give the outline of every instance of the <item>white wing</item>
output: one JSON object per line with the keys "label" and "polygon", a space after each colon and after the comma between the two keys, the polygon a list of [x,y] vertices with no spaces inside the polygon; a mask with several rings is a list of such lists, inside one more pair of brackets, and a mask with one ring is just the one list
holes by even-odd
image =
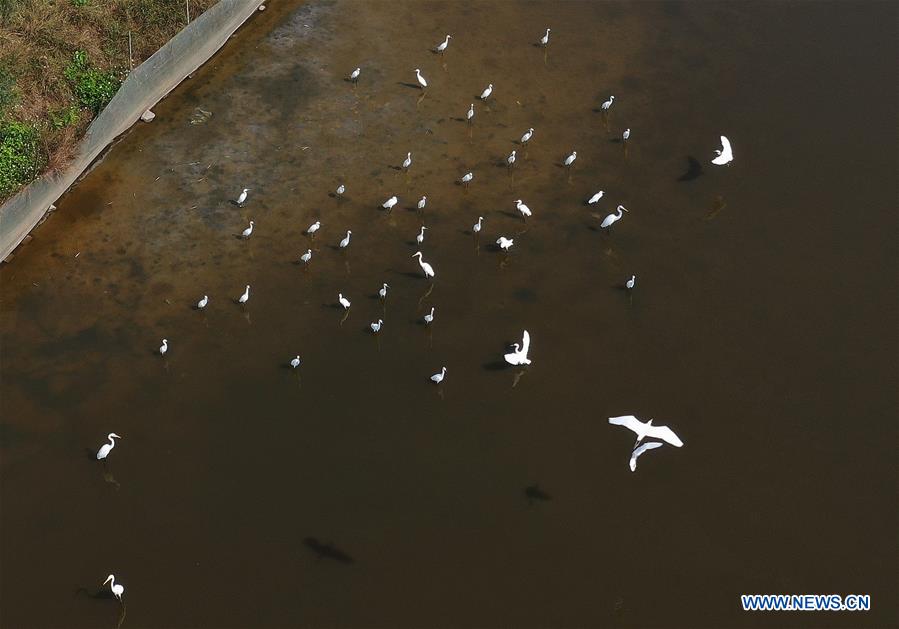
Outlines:
{"label": "white wing", "polygon": [[645,424],[632,415],[626,416],[610,417],[608,421],[611,424],[625,427],[637,433],[641,431],[644,425]]}
{"label": "white wing", "polygon": [[712,160],[712,163],[716,165],[724,165],[733,160],[732,148],[728,138],[724,136],[720,136],[722,147],[720,154],[716,158]]}
{"label": "white wing", "polygon": [[662,446],[663,444],[659,442],[647,442],[637,447],[632,453],[629,464],[632,472],[635,471],[637,458],[647,450],[654,449]]}
{"label": "white wing", "polygon": [[526,359],[529,349],[530,341],[530,337],[529,333],[526,329],[523,334],[523,338],[522,345],[520,352],[521,356]]}
{"label": "white wing", "polygon": [[650,425],[645,427],[646,436],[660,439],[676,447],[682,447],[683,443],[677,435],[667,426],[654,426]]}

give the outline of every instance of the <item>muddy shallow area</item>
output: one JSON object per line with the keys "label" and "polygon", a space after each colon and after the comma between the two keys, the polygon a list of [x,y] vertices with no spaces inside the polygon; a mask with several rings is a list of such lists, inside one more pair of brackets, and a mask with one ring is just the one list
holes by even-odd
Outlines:
{"label": "muddy shallow area", "polygon": [[[59,204],[59,208],[0,274],[0,458],[0,623],[5,627],[350,627],[887,625],[897,623],[897,490],[896,91],[896,6],[887,4],[337,2],[272,2],[221,53],[156,108],[156,122],[136,127]],[[873,610],[863,614],[762,615],[740,612],[739,593],[871,593]],[[634,435],[607,424],[607,416],[633,413],[672,426],[687,445],[644,454],[635,474],[626,467]],[[503,368],[502,354],[526,327],[533,337],[530,368]],[[126,585],[126,613],[96,593],[110,571]],[[431,286],[411,257],[420,225],[428,226],[422,251],[438,272]],[[708,164],[721,132],[731,137],[737,160],[725,169]],[[123,436],[104,466],[90,459],[110,430]],[[598,220],[621,203],[631,210],[608,234]],[[501,234],[516,239],[508,257],[489,246]],[[448,33],[454,35],[445,57],[428,51]],[[534,210],[526,225],[514,211],[517,198]],[[340,291],[354,302],[347,316],[334,304]],[[417,66],[431,83],[425,94],[414,86]],[[230,202],[244,186],[252,189],[245,208]],[[427,381],[444,364],[449,372],[440,388]],[[253,290],[246,308],[233,303],[248,283]],[[529,126],[537,130],[526,149],[515,142]],[[378,205],[394,193],[401,201],[389,214]],[[489,82],[496,90],[486,105],[475,98]],[[302,233],[317,218],[323,226],[313,241]],[[357,65],[364,71],[356,87],[343,79]],[[572,149],[579,155],[571,172],[559,164]],[[248,242],[236,238],[251,219],[257,227]],[[606,198],[590,209],[583,202],[601,188]],[[598,110],[610,93],[618,97],[608,116]],[[433,327],[419,322],[432,305],[438,309]],[[348,228],[354,232],[347,251],[335,247]],[[407,174],[397,168],[409,150],[415,161]],[[638,282],[632,294],[619,287],[633,272]],[[479,238],[469,232],[479,214],[486,220]],[[383,281],[392,286],[385,305],[376,296]],[[515,148],[519,159],[510,173],[503,160]],[[476,177],[468,189],[456,182],[469,169]],[[165,359],[154,353],[163,337],[171,344]],[[307,269],[296,262],[309,247],[314,255]],[[533,45],[552,26],[548,50]],[[376,337],[367,325],[380,317],[386,324]],[[304,360],[298,371],[284,367],[296,353]],[[330,195],[341,181],[348,187],[342,200]],[[206,312],[191,308],[206,293]],[[474,101],[474,125],[463,121]]]}

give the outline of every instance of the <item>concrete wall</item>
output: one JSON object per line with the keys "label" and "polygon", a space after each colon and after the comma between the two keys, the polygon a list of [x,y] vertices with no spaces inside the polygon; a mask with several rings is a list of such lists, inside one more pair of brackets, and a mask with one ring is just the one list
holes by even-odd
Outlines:
{"label": "concrete wall", "polygon": [[132,126],[144,112],[153,106],[222,47],[229,37],[256,11],[262,0],[220,0],[159,49],[156,53],[131,72],[110,102],[91,124],[79,145],[76,157],[64,172],[44,176],[33,182],[0,207],[0,260],[4,260],[38,223],[51,206],[76,180],[114,139]]}

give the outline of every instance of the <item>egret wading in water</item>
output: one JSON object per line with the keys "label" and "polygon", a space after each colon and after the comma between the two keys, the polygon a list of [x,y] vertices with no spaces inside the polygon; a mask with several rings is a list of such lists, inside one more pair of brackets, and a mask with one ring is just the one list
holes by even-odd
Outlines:
{"label": "egret wading in water", "polygon": [[601,109],[604,111],[609,111],[614,102],[615,98],[614,94],[610,96],[608,100],[607,100],[601,104]]}
{"label": "egret wading in water", "polygon": [[637,465],[637,458],[642,454],[648,450],[655,449],[663,446],[663,443],[659,442],[647,442],[634,448],[629,461],[630,471],[635,472]]}
{"label": "egret wading in water", "polygon": [[445,377],[447,369],[444,365],[439,373],[435,374],[430,377],[430,380],[437,384],[441,384]]}
{"label": "egret wading in water", "polygon": [[527,356],[530,344],[530,337],[529,333],[526,329],[523,334],[523,338],[521,346],[517,343],[513,343],[514,351],[504,354],[504,360],[511,365],[530,365],[531,361]]}
{"label": "egret wading in water", "polygon": [[519,212],[522,216],[523,220],[524,220],[533,215],[529,207],[523,203],[521,199],[516,201],[516,207]]}
{"label": "egret wading in water", "polygon": [[469,172],[462,176],[461,180],[460,180],[463,185],[467,187],[469,184],[473,179],[473,172]]}
{"label": "egret wading in water", "polygon": [[389,286],[387,283],[383,283],[383,284],[381,288],[378,293],[381,300],[385,300],[387,297]]}
{"label": "egret wading in water", "polygon": [[444,53],[448,46],[449,41],[452,36],[448,34],[443,42],[439,43],[434,49],[438,54]]}
{"label": "egret wading in water", "polygon": [[167,339],[163,339],[162,341],[162,345],[160,346],[158,350],[160,355],[164,356],[168,350],[168,343]]}
{"label": "egret wading in water", "polygon": [[344,249],[347,248],[350,243],[350,240],[352,232],[351,230],[347,230],[346,236],[340,241],[339,246],[340,249]]}
{"label": "egret wading in water", "polygon": [[573,150],[570,155],[565,158],[564,163],[565,167],[570,169],[574,162],[577,158],[577,152]]}
{"label": "egret wading in water", "polygon": [[339,292],[338,299],[338,303],[345,309],[343,310],[348,310],[351,306],[351,302],[340,293]]}
{"label": "egret wading in water", "polygon": [[121,439],[121,437],[115,433],[109,433],[107,437],[109,443],[104,444],[100,447],[96,454],[96,460],[102,460],[106,459],[109,454],[114,447],[115,443],[114,439]]}
{"label": "egret wading in water", "polygon": [[486,101],[491,95],[493,91],[493,85],[491,82],[484,90],[479,97],[481,100]]}
{"label": "egret wading in water", "polygon": [[532,136],[533,136],[534,130],[533,128],[529,128],[521,137],[519,142],[523,145],[528,143]]}
{"label": "egret wading in water", "polygon": [[633,275],[626,281],[625,286],[628,290],[632,290],[635,286],[635,275]]}
{"label": "egret wading in water", "polygon": [[370,327],[373,333],[377,334],[380,331],[383,324],[383,320],[380,319],[376,322],[370,323]]}
{"label": "egret wading in water", "polygon": [[430,279],[435,277],[435,272],[432,266],[428,263],[423,261],[422,254],[419,250],[411,257],[417,257],[419,265],[421,268],[426,278]]}
{"label": "egret wading in water", "polygon": [[246,201],[248,196],[249,188],[243,188],[236,201],[238,206],[242,207]]}
{"label": "egret wading in water", "polygon": [[398,202],[398,196],[392,196],[384,202],[381,206],[384,209],[390,211]]}
{"label": "egret wading in water", "polygon": [[246,287],[244,293],[239,297],[238,301],[240,304],[244,304],[248,302],[250,294],[250,285],[246,285]]}
{"label": "egret wading in water", "polygon": [[469,124],[471,124],[473,120],[473,118],[475,114],[473,103],[471,103],[468,111],[466,115],[466,119]]}
{"label": "egret wading in water", "polygon": [[254,221],[250,220],[249,222],[249,226],[243,231],[241,235],[243,239],[249,239],[254,229]]}
{"label": "egret wading in water", "polygon": [[418,245],[422,244],[424,240],[424,233],[427,227],[423,226],[422,225],[419,233],[416,237],[416,241]]}
{"label": "egret wading in water", "polygon": [[516,150],[513,150],[509,156],[506,159],[507,164],[510,169],[514,166],[516,159]]}
{"label": "egret wading in water", "polygon": [[480,216],[479,215],[477,223],[474,224],[472,228],[472,233],[477,234],[481,231],[483,218],[484,217]]}
{"label": "egret wading in water", "polygon": [[349,80],[355,84],[358,80],[361,73],[361,69],[362,68],[358,67],[357,68],[353,70],[351,74],[349,76]]}
{"label": "egret wading in water", "polygon": [[202,299],[201,299],[197,302],[196,307],[199,310],[205,309],[208,304],[209,300],[208,295],[204,295]]}
{"label": "egret wading in water", "polygon": [[103,585],[110,584],[110,589],[114,596],[122,603],[122,597],[124,593],[124,586],[120,584],[115,584],[115,576],[111,573],[104,582]]}
{"label": "egret wading in water", "polygon": [[717,157],[710,162],[716,165],[725,165],[729,163],[733,160],[733,154],[731,144],[727,137],[722,135],[720,138],[722,145],[721,150],[715,150]]}
{"label": "egret wading in water", "polygon": [[335,196],[340,197],[345,193],[346,189],[346,188],[344,184],[340,184],[335,191]]}
{"label": "egret wading in water", "polygon": [[616,222],[622,218],[624,212],[628,211],[624,206],[618,205],[617,209],[617,213],[611,213],[606,216],[603,220],[600,227],[605,229],[606,228],[610,228]]}
{"label": "egret wading in water", "polygon": [[634,431],[637,435],[637,444],[646,437],[658,439],[677,447],[681,447],[684,445],[680,438],[667,426],[654,426],[652,418],[647,422],[642,422],[632,415],[626,416],[610,417],[608,420],[610,424],[622,426]]}
{"label": "egret wading in water", "polygon": [[427,198],[426,196],[422,196],[417,205],[417,209],[420,211],[424,209],[425,209],[427,202]]}
{"label": "egret wading in water", "polygon": [[423,319],[426,325],[430,325],[433,322],[435,314],[435,307],[431,307],[430,313],[424,315]]}
{"label": "egret wading in water", "polygon": [[549,42],[550,28],[547,28],[545,34],[540,40],[540,44],[543,48],[547,46]]}
{"label": "egret wading in water", "polygon": [[514,239],[510,239],[502,236],[496,240],[496,244],[500,247],[500,249],[506,252],[512,247],[514,243]]}
{"label": "egret wading in water", "polygon": [[415,70],[416,76],[417,81],[421,88],[422,89],[427,88],[428,84],[425,78],[420,74],[420,69],[416,68]]}
{"label": "egret wading in water", "polygon": [[412,163],[411,152],[407,152],[407,155],[405,159],[402,164],[402,169],[407,170],[411,167]]}
{"label": "egret wading in water", "polygon": [[312,255],[312,250],[307,248],[307,252],[301,255],[300,260],[304,265],[309,263],[311,259]]}
{"label": "egret wading in water", "polygon": [[316,221],[308,227],[306,233],[310,236],[314,238],[315,233],[321,228],[321,221]]}
{"label": "egret wading in water", "polygon": [[622,142],[626,143],[629,139],[630,135],[630,128],[627,128],[622,134]]}
{"label": "egret wading in water", "polygon": [[299,354],[290,361],[290,366],[294,369],[298,368],[301,363]]}
{"label": "egret wading in water", "polygon": [[604,193],[604,191],[600,190],[600,191],[596,193],[588,199],[587,203],[591,205],[596,203],[603,197]]}

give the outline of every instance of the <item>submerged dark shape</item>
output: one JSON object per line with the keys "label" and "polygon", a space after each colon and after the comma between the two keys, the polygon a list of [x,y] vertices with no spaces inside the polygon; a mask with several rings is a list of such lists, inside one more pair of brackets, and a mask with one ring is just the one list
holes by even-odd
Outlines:
{"label": "submerged dark shape", "polygon": [[538,484],[533,484],[533,485],[526,487],[524,491],[529,503],[531,503],[536,500],[539,501],[551,501],[553,497],[541,489]]}
{"label": "submerged dark shape", "polygon": [[695,157],[689,155],[687,156],[688,166],[687,171],[676,180],[680,182],[691,181],[703,174],[702,165]]}
{"label": "submerged dark shape", "polygon": [[354,563],[354,559],[331,543],[323,543],[313,537],[308,537],[304,539],[304,545],[316,553],[319,559],[323,558],[330,559],[343,563],[350,564]]}

